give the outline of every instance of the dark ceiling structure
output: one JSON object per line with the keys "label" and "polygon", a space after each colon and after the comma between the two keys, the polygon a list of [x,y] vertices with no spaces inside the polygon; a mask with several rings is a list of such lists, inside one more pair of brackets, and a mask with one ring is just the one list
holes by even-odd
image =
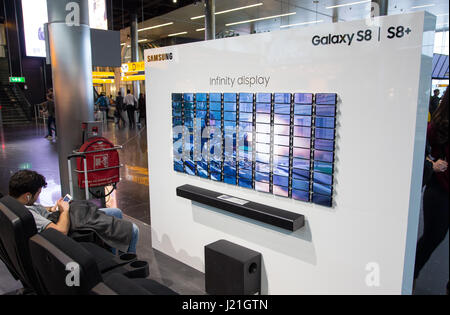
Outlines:
{"label": "dark ceiling structure", "polygon": [[106,0],[108,7],[108,15],[114,17],[110,20],[111,22],[110,29],[117,31],[130,26],[131,18],[131,14],[137,14],[138,20],[140,22],[165,14],[182,7],[198,2],[203,2],[200,0],[176,0],[178,1],[170,0]]}

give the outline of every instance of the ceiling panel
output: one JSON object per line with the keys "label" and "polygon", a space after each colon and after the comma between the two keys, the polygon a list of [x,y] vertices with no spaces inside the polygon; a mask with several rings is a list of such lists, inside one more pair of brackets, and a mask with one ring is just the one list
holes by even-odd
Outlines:
{"label": "ceiling panel", "polygon": [[[216,33],[232,30],[242,35],[258,32],[278,30],[281,26],[300,23],[320,21],[326,23],[332,22],[334,14],[339,21],[346,21],[366,18],[370,16],[371,6],[370,2],[335,8],[328,8],[337,5],[341,5],[356,2],[361,2],[361,0],[321,0],[317,1],[307,0],[216,0],[216,12],[262,3],[262,5],[237,11],[216,15]],[[204,39],[204,32],[195,30],[204,27],[204,19],[193,20],[190,18],[204,14],[204,6],[202,2],[195,3],[140,23],[139,28],[159,25],[164,23],[173,22],[172,25],[139,32],[139,39],[155,40],[166,37],[170,34],[182,32],[188,32],[181,37],[196,39]],[[390,0],[389,5],[389,14],[399,14],[425,10],[438,16],[438,28],[448,27],[448,15],[449,5],[447,1],[441,0]],[[293,15],[231,26],[225,24],[248,20],[274,16],[288,13],[296,13]],[[122,40],[126,42],[126,35],[129,30],[125,30],[122,35]],[[415,9],[414,6],[430,5],[434,5]],[[306,25],[296,27],[307,27]]]}

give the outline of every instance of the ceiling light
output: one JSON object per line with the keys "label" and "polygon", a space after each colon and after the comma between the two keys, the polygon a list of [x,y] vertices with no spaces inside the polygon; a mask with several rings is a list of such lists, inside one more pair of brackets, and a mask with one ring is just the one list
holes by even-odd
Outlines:
{"label": "ceiling light", "polygon": [[138,42],[145,42],[149,40],[147,39],[140,39],[142,40],[138,40]]}
{"label": "ceiling light", "polygon": [[162,24],[149,27],[137,30],[139,31],[137,32],[148,30],[157,28],[167,26],[174,24],[173,22],[168,22],[170,23],[166,23]]}
{"label": "ceiling light", "polygon": [[195,30],[198,32],[203,31],[206,29],[204,28],[200,28]]}
{"label": "ceiling light", "polygon": [[411,7],[411,9],[415,9],[429,7],[435,6],[435,4],[426,4],[428,5],[423,5]]}
{"label": "ceiling light", "polygon": [[364,1],[360,1],[354,2],[343,4],[330,6],[326,7],[326,9],[330,9],[342,7],[355,5],[367,3],[371,2],[371,0],[366,0]]}
{"label": "ceiling light", "polygon": [[[235,11],[246,9],[263,5],[263,3],[258,3],[256,4],[250,5],[242,7],[239,7],[232,9],[216,12],[215,11],[215,15],[218,15]],[[191,17],[191,21],[192,20],[203,18],[206,16],[204,15],[200,15],[202,16]]]}
{"label": "ceiling light", "polygon": [[300,23],[285,25],[280,26],[280,28],[285,28],[295,26],[297,26],[311,24],[320,23],[324,21],[322,20],[320,20],[318,21],[304,22]]}
{"label": "ceiling light", "polygon": [[243,21],[231,23],[226,24],[226,26],[229,26],[241,24],[253,22],[263,20],[276,18],[286,16],[295,15],[296,13],[297,12],[292,12],[290,13],[284,14],[272,16],[260,18]]}
{"label": "ceiling light", "polygon": [[173,37],[174,36],[187,34],[189,32],[184,31],[186,32],[173,33],[173,34],[166,35],[169,37]]}
{"label": "ceiling light", "polygon": [[205,16],[205,15],[200,15],[202,16],[197,16],[189,18],[192,20],[199,19],[206,17]]}

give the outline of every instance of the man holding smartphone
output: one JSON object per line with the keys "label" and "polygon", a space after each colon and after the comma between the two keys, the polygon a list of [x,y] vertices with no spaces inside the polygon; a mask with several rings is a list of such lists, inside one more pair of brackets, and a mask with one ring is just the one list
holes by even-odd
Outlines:
{"label": "man holding smartphone", "polygon": [[[39,198],[42,188],[46,186],[45,178],[43,176],[31,171],[19,171],[18,173],[14,174],[10,181],[9,190],[10,195],[17,200],[27,208],[33,216],[35,221],[38,233],[42,232],[48,228],[53,228],[66,235],[68,234],[70,228],[69,203],[60,198],[54,207],[45,207],[36,203]],[[57,223],[53,223],[50,219],[51,214],[58,211],[60,213],[59,218]]]}
{"label": "man holding smartphone", "polygon": [[[58,200],[55,206],[51,207],[45,207],[36,203],[42,190],[47,184],[44,177],[36,172],[29,170],[21,170],[12,176],[9,183],[9,194],[27,208],[33,216],[35,221],[38,233],[39,233],[49,228],[53,228],[66,235],[69,233],[71,224],[70,221],[70,207],[69,202],[65,201],[66,197]],[[139,229],[133,222],[131,232],[130,243],[127,245],[129,253],[136,253],[136,248],[139,235]],[[105,214],[116,218],[122,220],[122,211],[119,209],[107,208],[109,209],[97,209]],[[59,210],[59,217],[56,223],[51,221],[51,217]]]}

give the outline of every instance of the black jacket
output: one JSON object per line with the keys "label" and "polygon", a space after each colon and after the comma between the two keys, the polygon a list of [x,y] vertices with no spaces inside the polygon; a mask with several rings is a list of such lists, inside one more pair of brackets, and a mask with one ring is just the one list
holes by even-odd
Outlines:
{"label": "black jacket", "polygon": [[[123,220],[107,215],[103,212],[98,210],[98,207],[93,203],[85,201],[73,201],[70,206],[70,226],[69,235],[75,232],[84,231],[94,231],[98,237],[111,247],[123,252],[127,252],[131,241],[133,228],[131,222]],[[52,222],[58,221],[58,218],[49,218]],[[59,214],[57,211],[55,214]]]}
{"label": "black jacket", "polygon": [[116,109],[120,112],[124,110],[123,98],[124,100],[123,96],[117,96],[116,99],[115,104],[116,102]]}

